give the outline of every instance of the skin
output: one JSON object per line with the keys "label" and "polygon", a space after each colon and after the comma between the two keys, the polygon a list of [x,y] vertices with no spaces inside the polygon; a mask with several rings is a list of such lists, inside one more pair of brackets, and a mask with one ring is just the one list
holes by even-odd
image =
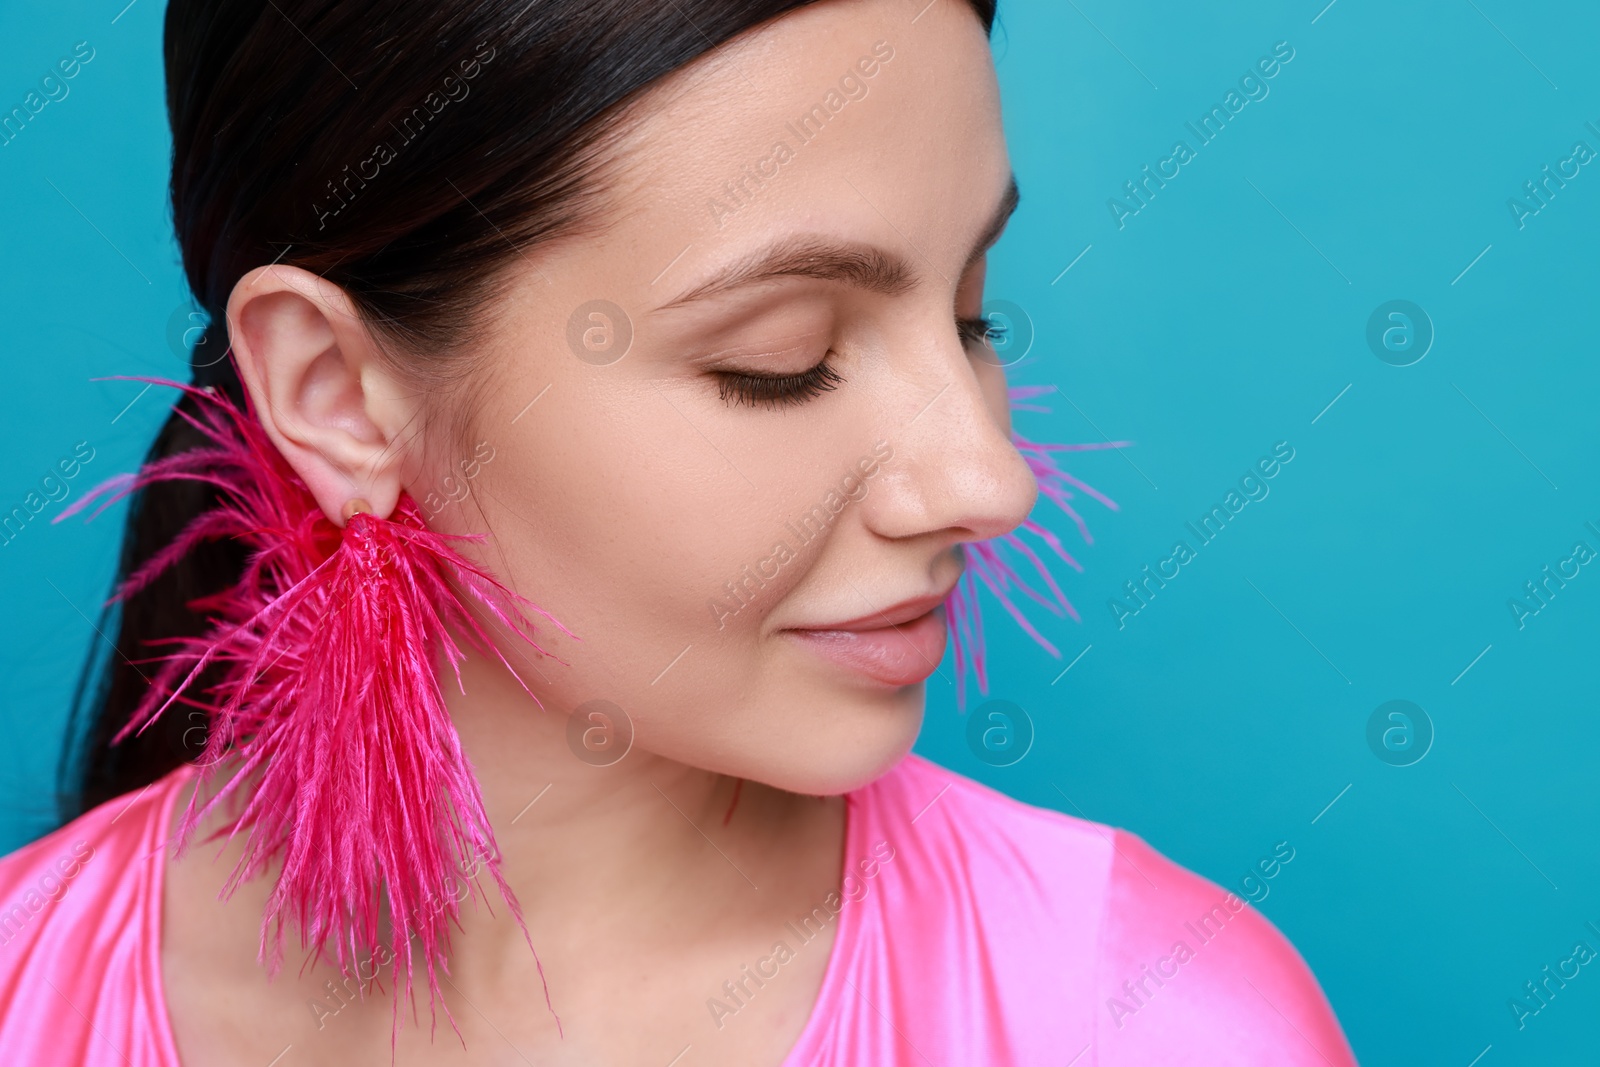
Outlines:
{"label": "skin", "polygon": [[[566,1032],[558,1037],[532,953],[501,902],[464,906],[444,990],[466,1049],[444,1023],[430,1042],[425,991],[399,1035],[395,1063],[655,1063],[712,1064],[779,1064],[800,1034],[818,994],[837,924],[831,924],[719,1029],[705,1003],[841,884],[846,793],[883,773],[910,749],[922,722],[924,684],[888,685],[826,659],[790,630],[854,620],[916,596],[943,596],[962,572],[961,544],[1006,533],[1027,516],[1038,490],[1010,440],[1003,374],[990,351],[959,336],[954,318],[980,313],[983,249],[1010,182],[995,75],[983,29],[966,4],[905,5],[894,0],[824,0],[739,38],[651,88],[608,168],[602,230],[524,253],[478,345],[469,445],[487,444],[466,498],[429,519],[436,530],[489,533],[477,557],[503,581],[557,616],[581,641],[542,625],[543,645],[566,665],[502,641],[543,711],[500,664],[473,655],[445,692]],[[275,264],[240,278],[226,311],[235,354],[266,429],[336,523],[352,497],[387,516],[404,489],[420,501],[466,458],[440,429],[452,397],[416,391],[392,370],[342,290],[294,267]],[[217,896],[239,848],[206,845],[168,862],[162,974],[182,1062],[260,1067],[291,1046],[282,1064],[388,1063],[389,992],[320,1015],[308,1005],[337,973],[325,963],[301,972],[292,935],[288,966],[271,982],[255,957],[269,878],[248,883],[225,903]],[[785,275],[674,307],[662,307],[777,239],[802,238],[871,248],[904,268],[897,292],[871,292],[847,281]],[[880,39],[895,50],[856,98],[720,226],[706,202],[770,149]],[[855,499],[742,607],[718,621],[709,603],[785,535],[783,525],[826,497],[882,441],[892,449]],[[775,407],[725,400],[716,370],[799,373],[827,356],[844,381],[810,399]],[[626,757],[602,769],[576,758],[566,739],[569,714],[597,697],[623,708],[635,734]],[[605,365],[576,358],[565,337],[572,309],[599,297],[625,308],[634,336],[625,357]]]}

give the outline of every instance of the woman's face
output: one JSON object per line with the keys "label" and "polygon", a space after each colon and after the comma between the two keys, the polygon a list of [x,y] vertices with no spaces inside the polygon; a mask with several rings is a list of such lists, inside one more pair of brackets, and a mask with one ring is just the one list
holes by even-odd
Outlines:
{"label": "woman's face", "polygon": [[[577,634],[577,642],[545,629],[545,647],[567,661],[522,670],[547,708],[563,716],[593,699],[616,704],[633,723],[635,749],[799,792],[834,793],[863,785],[909,749],[920,727],[925,685],[946,650],[941,602],[962,573],[961,543],[1006,533],[1024,519],[1037,495],[1033,477],[1011,444],[1003,374],[982,342],[962,339],[956,320],[981,313],[985,250],[1009,215],[1011,178],[990,51],[978,20],[964,2],[827,1],[801,8],[671,76],[640,101],[640,122],[617,147],[602,235],[553,245],[526,256],[488,338],[489,386],[473,416],[478,448],[464,460],[476,508],[445,506],[433,520],[436,529],[491,532],[484,562]],[[406,487],[425,507],[430,485]]]}

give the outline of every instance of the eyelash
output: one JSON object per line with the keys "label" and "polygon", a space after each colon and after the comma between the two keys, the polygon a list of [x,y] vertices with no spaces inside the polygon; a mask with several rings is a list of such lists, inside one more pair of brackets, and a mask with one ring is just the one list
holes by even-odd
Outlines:
{"label": "eyelash", "polygon": [[827,356],[822,361],[808,369],[794,374],[770,375],[759,375],[740,372],[719,372],[719,394],[723,402],[760,404],[775,408],[781,405],[803,402],[832,389],[845,380],[830,363]]}
{"label": "eyelash", "polygon": [[1006,326],[993,316],[981,315],[973,318],[957,318],[958,331],[964,343],[973,343],[997,345],[1005,340]]}
{"label": "eyelash", "polygon": [[[762,405],[774,408],[787,404],[802,403],[836,387],[845,380],[826,358],[807,370],[793,374],[775,375],[760,375],[741,372],[718,372],[720,398],[726,403]],[[958,317],[955,321],[963,343],[991,344],[1003,341],[1007,327],[992,316],[982,315],[975,317]]]}

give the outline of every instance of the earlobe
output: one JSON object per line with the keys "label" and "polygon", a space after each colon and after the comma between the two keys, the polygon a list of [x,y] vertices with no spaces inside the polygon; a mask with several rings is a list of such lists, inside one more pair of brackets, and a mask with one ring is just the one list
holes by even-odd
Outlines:
{"label": "earlobe", "polygon": [[360,498],[371,512],[386,518],[399,502],[404,444],[396,435],[413,420],[410,405],[382,359],[380,350],[347,294],[336,285],[297,267],[274,265],[250,271],[235,286],[227,307],[229,335],[244,386],[269,437],[310,489],[329,520],[343,526],[347,502]]}

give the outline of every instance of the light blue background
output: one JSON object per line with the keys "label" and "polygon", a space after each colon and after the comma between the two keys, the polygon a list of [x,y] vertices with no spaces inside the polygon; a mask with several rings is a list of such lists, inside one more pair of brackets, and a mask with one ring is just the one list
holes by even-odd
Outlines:
{"label": "light blue background", "polygon": [[[1023,208],[991,259],[989,295],[1024,307],[1037,336],[1013,382],[1057,384],[1053,416],[1021,415],[1018,427],[1038,440],[1134,440],[1132,449],[1074,456],[1069,467],[1119,503],[1116,513],[1080,497],[1095,544],[1066,537],[1087,573],[1060,572],[1085,621],[1043,620],[1065,658],[1052,661],[987,602],[995,697],[1018,703],[1037,733],[1020,763],[990,768],[967,747],[948,660],[931,686],[922,753],[1026,800],[1131,829],[1176,860],[1228,885],[1285,839],[1297,850],[1260,906],[1311,962],[1364,1064],[1593,1063],[1600,1026],[1600,975],[1588,967],[1519,1032],[1506,1001],[1600,926],[1595,639],[1600,632],[1600,566],[1588,566],[1520,631],[1506,602],[1600,526],[1600,373],[1592,324],[1600,166],[1589,165],[1519,230],[1505,202],[1581,138],[1600,151],[1599,17],[1591,5],[1470,0],[1380,5],[1367,0],[1189,5],[1082,0],[1004,0],[995,42]],[[10,405],[0,425],[0,511],[14,506],[81,439],[97,450],[73,491],[136,463],[165,412],[159,395],[91,375],[184,373],[167,340],[172,313],[187,303],[165,199],[169,145],[162,100],[159,0],[98,2],[12,3],[0,10],[0,110],[10,110],[79,39],[96,57],[0,156],[0,284]],[[2,850],[44,831],[68,698],[113,571],[117,523],[47,525],[56,504],[0,552],[5,674]],[[1296,455],[1212,544],[1120,629],[1106,603],[1174,544],[1278,440]],[[1105,203],[1178,139],[1280,40],[1296,54],[1241,113],[1120,230]],[[1407,368],[1380,362],[1364,340],[1369,313],[1392,298],[1420,304],[1437,332],[1427,357]],[[1409,768],[1380,762],[1365,740],[1368,715],[1391,698],[1420,704],[1437,731],[1431,751]]]}

